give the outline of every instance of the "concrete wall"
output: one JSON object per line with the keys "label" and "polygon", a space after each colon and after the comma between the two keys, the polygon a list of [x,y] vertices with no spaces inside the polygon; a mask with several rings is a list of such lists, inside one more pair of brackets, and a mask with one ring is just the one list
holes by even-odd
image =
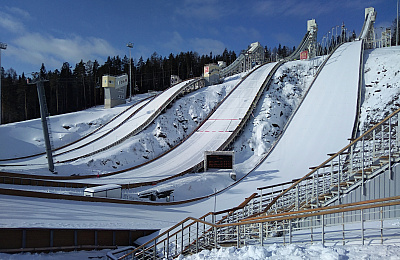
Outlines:
{"label": "concrete wall", "polygon": [[35,252],[46,251],[71,250],[97,248],[114,248],[118,246],[132,245],[134,241],[143,236],[147,236],[157,230],[117,230],[95,229],[58,229],[36,228],[2,228],[0,231],[0,252]]}

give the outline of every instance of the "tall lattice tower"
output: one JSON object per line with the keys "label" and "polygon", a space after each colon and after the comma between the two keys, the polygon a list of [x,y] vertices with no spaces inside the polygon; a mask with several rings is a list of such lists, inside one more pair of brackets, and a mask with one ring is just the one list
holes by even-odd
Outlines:
{"label": "tall lattice tower", "polygon": [[365,9],[365,20],[363,29],[362,34],[360,38],[364,39],[366,43],[367,48],[373,48],[376,42],[374,28],[374,23],[376,19],[376,15],[377,13],[373,7],[370,7]]}
{"label": "tall lattice tower", "polygon": [[309,33],[309,40],[308,45],[309,57],[311,58],[316,57],[317,53],[317,35],[318,27],[316,22],[315,19],[312,19],[307,21],[307,30]]}

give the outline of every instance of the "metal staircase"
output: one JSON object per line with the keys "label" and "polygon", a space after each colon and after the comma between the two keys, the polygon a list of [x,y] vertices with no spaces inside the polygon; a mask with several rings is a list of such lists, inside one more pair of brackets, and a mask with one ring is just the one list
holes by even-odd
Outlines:
{"label": "metal staircase", "polygon": [[361,187],[362,195],[365,196],[367,192],[365,186],[367,182],[376,176],[388,170],[390,171],[390,178],[393,178],[392,166],[399,161],[400,152],[399,147],[400,138],[398,132],[400,128],[399,119],[399,110],[398,110],[373,127],[340,151],[332,156],[321,165],[312,168],[312,171],[299,180],[295,182],[269,203],[263,211],[267,214],[283,210],[287,211],[291,211],[310,208],[315,208],[329,205],[336,201],[340,202],[341,198],[356,188]]}
{"label": "metal staircase", "polygon": [[[198,219],[190,217],[180,222],[155,238],[123,256],[119,259],[133,258],[138,259],[157,259],[161,258],[170,259],[174,258],[181,254],[185,255],[199,252],[204,249],[220,248],[222,246],[241,246],[253,244],[264,244],[269,240],[280,239],[288,243],[292,242],[292,232],[311,227],[311,241],[313,237],[313,224],[306,223],[322,223],[322,229],[325,222],[321,213],[308,213],[332,208],[334,203],[344,211],[351,204],[341,205],[341,199],[358,188],[364,193],[359,196],[365,195],[368,191],[366,184],[374,178],[385,172],[389,171],[389,178],[394,179],[393,166],[399,162],[400,154],[400,130],[399,109],[346,146],[317,167],[312,167],[312,171],[299,180],[271,186],[258,188],[260,194],[254,193],[236,208],[215,212],[210,212]],[[392,197],[398,195],[394,192],[389,192]],[[378,200],[389,200],[386,198],[374,198]],[[322,241],[326,239],[322,231]],[[362,203],[368,203],[363,201],[352,204]],[[395,197],[396,201],[400,199]],[[383,220],[383,212],[381,216]]]}

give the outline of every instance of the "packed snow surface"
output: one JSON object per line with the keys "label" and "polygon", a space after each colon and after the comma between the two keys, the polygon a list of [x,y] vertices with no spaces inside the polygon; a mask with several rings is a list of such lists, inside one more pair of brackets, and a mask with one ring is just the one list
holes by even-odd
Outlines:
{"label": "packed snow surface", "polygon": [[228,247],[230,248],[222,248],[217,250],[205,251],[195,255],[187,257],[181,257],[177,259],[194,260],[217,259],[228,259],[255,260],[259,259],[282,260],[291,259],[289,260],[304,259],[326,260],[341,259],[355,260],[364,259],[374,260],[389,259],[399,259],[399,255],[400,247],[387,245],[385,246],[331,246],[325,247],[320,244],[310,245],[299,245],[291,244],[286,246],[280,245],[273,245],[264,247],[258,246],[246,246],[242,248]]}
{"label": "packed snow surface", "polygon": [[[198,217],[213,210],[215,201],[217,210],[237,206],[258,187],[305,175],[308,167],[317,165],[327,158],[326,153],[336,152],[347,144],[352,131],[355,116],[356,96],[358,84],[359,43],[346,45],[329,60],[326,66],[309,92],[281,138],[272,152],[281,151],[281,156],[268,157],[265,162],[239,184],[218,196],[183,205],[150,207],[145,206],[51,200],[0,195],[0,210],[1,227],[98,228],[119,228],[123,229],[148,228],[167,228],[188,216]],[[246,161],[252,164],[267,154],[270,148],[307,89],[312,77],[309,72],[311,65],[299,62],[287,63],[275,77],[275,85],[270,87],[254,113],[252,121],[248,123],[244,135],[234,145],[238,170],[249,168]],[[239,249],[227,248],[216,251],[205,251],[191,259],[258,259],[263,257],[269,259],[399,259],[399,248],[395,246],[355,246],[289,245],[285,246],[273,245],[265,248],[250,246]],[[361,125],[376,122],[398,107],[398,92],[400,47],[392,47],[367,51],[364,56],[365,85],[360,119]],[[220,182],[232,183],[227,172],[221,174],[215,173],[192,174],[177,180],[185,183],[181,191],[183,197],[198,196],[223,187]],[[39,151],[36,140],[24,134],[32,129],[31,121],[12,124],[13,130],[4,131],[11,125],[0,126],[0,138],[5,142],[16,138],[17,151],[22,150]],[[276,173],[286,168],[278,168],[282,159],[301,146],[305,147],[319,142],[328,147],[325,152],[311,153],[320,159],[302,164],[304,157],[301,150],[290,158],[288,165],[297,169],[296,176],[289,175],[281,177]],[[54,254],[44,255],[18,254],[20,255],[0,255],[1,259],[38,259],[55,258]],[[71,122],[86,122],[78,114],[72,116],[58,116],[59,126],[66,125],[76,126]],[[327,135],[316,140],[314,136],[303,136],[307,131],[327,130]],[[111,118],[118,113],[104,110],[99,108],[95,108],[100,118]],[[295,132],[291,128],[296,129],[301,136],[285,141],[285,136]],[[93,131],[94,127],[84,125],[86,133]],[[322,114],[315,118],[310,115],[316,116],[314,110],[321,110]],[[276,100],[286,95],[294,99]],[[333,110],[340,111],[333,115],[327,113]],[[292,76],[296,70],[301,77]],[[332,127],[331,120],[339,120]],[[61,253],[55,255],[59,259],[63,259]],[[127,106],[117,108],[122,112]],[[99,256],[99,252],[93,252],[93,256]],[[171,182],[164,185],[177,185]],[[91,113],[90,118],[97,121]],[[268,120],[275,120],[271,125]],[[9,134],[14,138],[6,138]],[[7,156],[3,148],[1,152]]]}
{"label": "packed snow surface", "polygon": [[[357,260],[362,259],[367,260],[398,260],[400,256],[400,246],[392,245],[375,245],[371,246],[351,245],[342,246],[338,245],[334,246],[323,246],[319,243],[311,245],[297,245],[293,244],[287,245],[274,245],[262,247],[260,246],[247,246],[240,248],[232,247],[209,251],[205,250],[195,255],[184,257],[179,257],[180,260],[224,260],[228,259],[233,260],[259,260],[263,259],[268,260],[301,260],[305,259],[316,260],[334,260],[338,259]],[[43,254],[35,254],[27,253],[11,255],[4,254],[0,254],[0,259],[5,260],[40,260],[55,259],[64,260],[87,259],[106,259],[107,249],[100,251],[89,251],[63,252]]]}

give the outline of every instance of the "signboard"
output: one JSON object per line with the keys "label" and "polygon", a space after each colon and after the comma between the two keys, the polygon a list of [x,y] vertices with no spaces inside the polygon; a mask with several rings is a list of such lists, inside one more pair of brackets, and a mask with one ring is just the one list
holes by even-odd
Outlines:
{"label": "signboard", "polygon": [[300,53],[300,60],[308,60],[308,51],[306,50]]}
{"label": "signboard", "polygon": [[233,169],[234,159],[234,152],[228,151],[206,151],[205,154],[205,167],[204,165],[205,171],[206,171],[211,168],[218,169]]}

